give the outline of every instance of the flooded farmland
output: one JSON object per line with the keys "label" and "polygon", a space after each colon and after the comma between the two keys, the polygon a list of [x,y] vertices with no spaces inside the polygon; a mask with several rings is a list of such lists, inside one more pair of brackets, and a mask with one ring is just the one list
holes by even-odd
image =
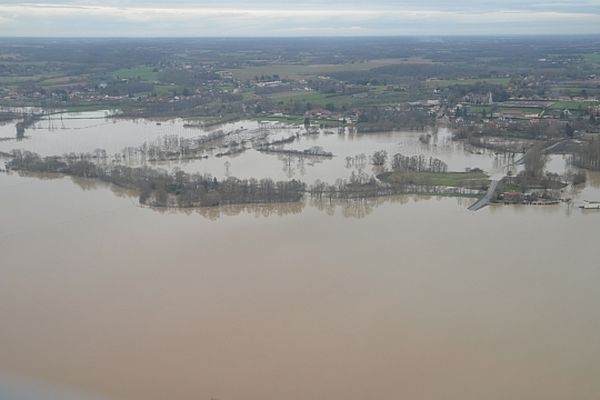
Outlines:
{"label": "flooded farmland", "polygon": [[339,178],[348,178],[356,166],[348,166],[347,158],[362,155],[367,157],[362,168],[366,174],[378,173],[368,165],[368,157],[378,150],[385,150],[391,155],[399,152],[405,155],[424,155],[438,158],[447,163],[450,171],[463,171],[467,168],[477,168],[493,173],[502,172],[511,161],[497,157],[492,152],[473,148],[466,148],[462,142],[451,141],[451,131],[445,128],[434,131],[426,144],[419,139],[424,132],[395,132],[359,134],[347,129],[313,129],[309,132],[303,127],[273,122],[244,121],[206,128],[183,120],[154,121],[150,120],[128,120],[111,118],[109,112],[88,112],[61,115],[38,121],[22,140],[16,140],[14,123],[0,126],[0,152],[8,152],[14,149],[24,149],[45,156],[72,153],[90,153],[102,148],[110,154],[123,152],[127,148],[157,143],[174,138],[181,140],[204,136],[216,131],[241,131],[235,138],[240,142],[258,137],[270,142],[293,137],[294,141],[283,146],[286,150],[299,151],[317,147],[333,154],[330,159],[318,157],[290,157],[283,154],[270,154],[260,153],[255,146],[247,145],[244,151],[225,157],[216,156],[227,152],[229,148],[216,146],[206,153],[206,158],[173,160],[151,162],[150,166],[168,169],[179,168],[188,172],[208,173],[220,179],[230,176],[241,178],[271,178],[277,180],[297,179],[309,183],[319,180],[330,183]]}
{"label": "flooded farmland", "polygon": [[[600,392],[600,311],[598,306],[600,212],[578,210],[579,199],[600,200],[600,174],[588,173],[586,185],[568,189],[575,202],[546,207],[493,205],[473,214],[466,209],[473,199],[403,196],[357,202],[314,202],[163,211],[140,207],[136,197],[124,190],[98,182],[55,175],[33,176],[1,173],[0,182],[0,397],[32,398],[41,390],[60,399],[305,399],[309,398],[380,399],[592,399]],[[450,132],[442,129],[426,144],[416,132],[402,132],[360,135],[348,131],[300,136],[284,148],[299,150],[319,146],[335,155],[330,159],[290,159],[249,149],[237,155],[180,162],[163,162],[160,166],[225,176],[332,181],[352,174],[345,158],[382,149],[407,155],[426,154],[442,159],[453,172],[476,167],[494,175],[511,163],[492,153],[469,148],[450,140]],[[134,121],[91,119],[102,114],[95,113],[64,121],[66,129],[48,129],[43,120],[21,140],[0,140],[0,152],[20,148],[46,155],[93,151],[98,147],[114,153],[170,134],[192,138],[219,129],[262,130],[257,122],[247,121],[204,130],[184,127],[184,121]],[[304,128],[276,125],[268,130],[273,138],[284,138]],[[558,173],[567,166],[562,156],[553,156],[547,168]],[[0,137],[14,137],[14,125],[0,126]]]}

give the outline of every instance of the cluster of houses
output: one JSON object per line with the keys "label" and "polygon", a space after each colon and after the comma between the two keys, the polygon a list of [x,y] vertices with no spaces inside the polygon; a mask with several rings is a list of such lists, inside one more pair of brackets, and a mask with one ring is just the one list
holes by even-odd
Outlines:
{"label": "cluster of houses", "polygon": [[548,205],[559,204],[561,200],[561,196],[559,191],[551,190],[546,190],[542,191],[535,191],[523,193],[521,192],[503,192],[498,194],[496,198],[496,203],[507,204],[543,205]]}

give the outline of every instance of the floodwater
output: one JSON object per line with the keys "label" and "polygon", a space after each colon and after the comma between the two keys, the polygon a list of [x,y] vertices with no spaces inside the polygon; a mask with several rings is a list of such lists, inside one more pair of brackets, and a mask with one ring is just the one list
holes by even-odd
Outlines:
{"label": "floodwater", "polygon": [[15,123],[8,123],[0,126],[0,145],[0,151],[7,152],[14,149],[22,149],[30,151],[46,156],[53,156],[71,153],[83,153],[92,152],[98,148],[106,150],[109,154],[121,152],[125,147],[138,146],[146,142],[151,142],[162,136],[175,135],[184,138],[200,136],[217,129],[236,129],[240,127],[240,123],[234,123],[206,130],[202,129],[184,127],[186,121],[180,119],[168,120],[122,119],[111,117],[112,113],[107,111],[94,111],[96,112],[69,113],[54,115],[36,122],[33,127],[26,130],[25,138],[17,141]]}
{"label": "floodwater", "polygon": [[[207,172],[221,179],[227,173],[240,178],[267,177],[277,180],[298,179],[308,183],[313,183],[317,180],[333,183],[339,178],[348,179],[352,172],[357,172],[359,168],[355,165],[348,166],[346,158],[363,154],[367,156],[366,165],[362,167],[363,172],[369,175],[376,175],[380,170],[369,165],[368,157],[380,150],[385,150],[390,158],[397,153],[409,156],[421,154],[442,159],[451,171],[463,171],[467,168],[479,168],[492,171],[501,170],[503,160],[494,157],[492,153],[478,150],[468,151],[463,144],[451,140],[451,131],[442,128],[430,143],[421,143],[418,139],[422,133],[410,132],[395,132],[360,134],[350,132],[325,134],[334,131],[325,129],[316,135],[304,135],[294,142],[284,146],[285,149],[302,151],[317,146],[335,154],[333,158],[306,157],[301,158],[275,154],[263,154],[251,149],[241,154],[226,158],[211,158],[204,160],[194,160],[183,165],[182,169],[197,172]],[[225,162],[229,162],[229,168],[224,167]],[[511,160],[505,160],[507,164]]]}
{"label": "floodwater", "polygon": [[[596,399],[600,394],[600,321],[599,212],[583,212],[572,205],[544,207],[490,206],[474,214],[465,210],[471,199],[404,196],[358,203],[270,205],[162,212],[137,206],[136,199],[122,190],[92,181],[55,176],[31,177],[0,173],[0,398],[33,399],[147,400],[180,399],[409,399],[424,400],[447,399]],[[580,196],[600,195],[600,174],[590,173]]]}
{"label": "floodwater", "polygon": [[[313,183],[318,180],[332,184],[339,178],[348,179],[352,172],[356,172],[360,169],[355,165],[348,166],[346,157],[353,157],[363,154],[367,157],[366,164],[361,168],[367,175],[375,175],[381,171],[369,165],[368,157],[380,150],[385,150],[390,158],[397,153],[409,156],[420,155],[439,158],[448,164],[448,169],[452,171],[463,171],[467,168],[480,168],[487,171],[501,171],[503,164],[508,164],[511,160],[503,160],[496,157],[490,152],[484,152],[480,150],[468,151],[462,143],[451,140],[451,131],[442,128],[430,143],[421,143],[418,139],[422,133],[410,132],[395,132],[360,134],[350,132],[325,134],[322,132],[334,132],[326,129],[317,135],[304,135],[294,142],[284,146],[285,149],[302,151],[317,146],[334,154],[334,158],[305,157],[301,158],[275,154],[264,154],[252,149],[236,156],[225,158],[211,158],[204,160],[194,160],[183,165],[182,169],[198,172],[207,172],[219,178],[229,175],[241,178],[268,177],[277,180],[298,179],[308,183]],[[225,162],[229,162],[229,168],[224,167]]]}
{"label": "floodwater", "polygon": [[447,163],[450,171],[463,171],[467,168],[478,168],[491,173],[501,173],[512,160],[497,157],[491,152],[467,147],[461,142],[452,141],[450,130],[442,128],[433,134],[429,144],[417,140],[424,132],[403,132],[356,134],[347,129],[340,133],[335,129],[320,129],[320,134],[308,135],[303,127],[293,127],[275,123],[260,123],[256,121],[243,121],[205,129],[184,127],[186,121],[180,119],[164,121],[113,119],[108,112],[99,112],[74,113],[51,117],[37,122],[33,128],[26,131],[26,138],[17,141],[15,123],[0,125],[0,152],[8,152],[14,149],[22,149],[35,152],[45,156],[72,153],[92,152],[98,148],[106,150],[110,154],[119,153],[125,148],[139,146],[145,143],[154,143],[162,137],[173,136],[188,138],[203,136],[212,131],[244,129],[251,136],[267,131],[269,142],[298,134],[299,139],[283,148],[302,151],[317,145],[334,154],[334,158],[308,157],[290,157],[279,154],[265,154],[251,148],[242,153],[224,157],[213,157],[217,153],[227,150],[214,151],[208,159],[154,163],[153,166],[167,169],[180,168],[188,172],[208,173],[220,179],[230,176],[241,178],[271,178],[275,180],[298,179],[310,184],[318,180],[333,184],[337,178],[348,179],[352,173],[361,170],[369,176],[381,172],[367,163],[359,168],[355,165],[348,166],[347,157],[353,157],[363,154],[368,157],[378,150],[386,150],[390,157],[397,152],[407,156],[422,155],[439,158]]}

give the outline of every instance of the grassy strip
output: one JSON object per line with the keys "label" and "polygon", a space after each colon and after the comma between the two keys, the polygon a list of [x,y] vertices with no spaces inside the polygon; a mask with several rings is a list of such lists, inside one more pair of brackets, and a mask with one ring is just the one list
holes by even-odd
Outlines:
{"label": "grassy strip", "polygon": [[122,69],[113,72],[113,76],[118,79],[136,79],[138,78],[145,81],[156,81],[158,78],[158,72],[153,71],[153,67],[141,65],[135,67]]}
{"label": "grassy strip", "polygon": [[336,108],[340,108],[345,105],[348,106],[358,99],[351,96],[352,95],[334,94],[325,94],[317,92],[303,93],[293,95],[289,95],[275,98],[276,101],[289,104],[298,103],[310,103],[314,106],[324,106],[328,104],[333,104]]}
{"label": "grassy strip", "polygon": [[179,85],[159,84],[154,84],[152,93],[157,95],[159,96],[170,95],[170,94],[174,95],[178,94],[180,95],[182,94],[184,89],[183,86]]}
{"label": "grassy strip", "polygon": [[587,107],[598,106],[600,103],[596,101],[587,101],[569,100],[560,101],[554,102],[550,108],[553,109],[558,109],[562,110],[566,109],[571,110],[578,110],[580,106],[582,109],[586,109]]}
{"label": "grassy strip", "polygon": [[377,177],[382,181],[391,184],[411,184],[429,186],[442,186],[468,188],[480,188],[487,187],[490,181],[488,176],[482,172],[447,172],[443,173],[425,172],[396,171],[394,172],[386,172]]}
{"label": "grassy strip", "polygon": [[600,53],[592,53],[590,54],[584,54],[583,57],[586,62],[596,64],[600,64]]}
{"label": "grassy strip", "polygon": [[306,59],[306,63],[296,64],[273,64],[258,66],[247,66],[237,69],[228,69],[227,71],[231,72],[236,79],[247,80],[262,76],[272,76],[277,75],[282,79],[300,79],[306,77],[345,71],[367,71],[371,69],[388,65],[411,63],[429,64],[430,60],[420,59],[411,60],[399,59],[376,59],[363,62],[332,64],[311,64]]}
{"label": "grassy strip", "polygon": [[427,81],[427,85],[431,87],[447,87],[457,85],[470,85],[475,84],[480,82],[492,84],[502,85],[506,85],[510,82],[510,78],[477,78],[473,79],[447,79],[433,80]]}

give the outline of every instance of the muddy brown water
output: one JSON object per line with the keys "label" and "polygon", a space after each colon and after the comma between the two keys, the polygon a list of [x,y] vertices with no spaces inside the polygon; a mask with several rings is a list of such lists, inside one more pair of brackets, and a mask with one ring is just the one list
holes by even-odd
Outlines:
{"label": "muddy brown water", "polygon": [[[361,203],[313,203],[161,212],[140,207],[129,193],[95,182],[54,176],[36,177],[0,174],[0,398],[51,399],[257,399],[393,399],[595,399],[600,393],[600,290],[599,212],[585,212],[566,204],[548,207],[490,206],[474,214],[465,210],[471,199],[398,197]],[[587,185],[576,194],[590,198],[600,194],[600,175],[591,173]]]}

